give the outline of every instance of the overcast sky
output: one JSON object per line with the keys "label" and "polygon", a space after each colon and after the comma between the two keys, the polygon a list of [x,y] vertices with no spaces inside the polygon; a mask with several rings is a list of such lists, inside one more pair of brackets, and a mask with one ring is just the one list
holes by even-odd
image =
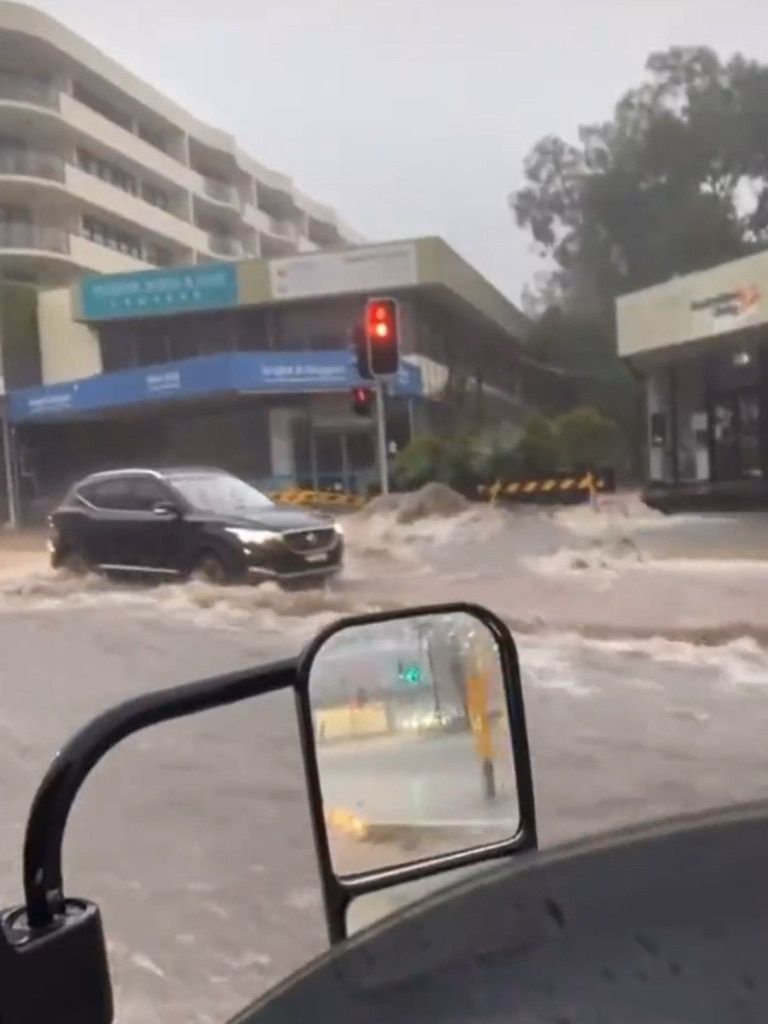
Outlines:
{"label": "overcast sky", "polygon": [[514,300],[539,265],[507,208],[507,194],[519,183],[523,157],[540,136],[550,132],[572,135],[577,124],[605,118],[619,94],[638,80],[646,53],[673,44],[710,44],[727,54],[736,49],[768,61],[768,7],[756,0],[432,0],[128,0],[42,0],[38,4],[203,119],[231,131],[256,158],[290,174],[309,195],[333,204],[345,219],[374,240],[439,233]]}

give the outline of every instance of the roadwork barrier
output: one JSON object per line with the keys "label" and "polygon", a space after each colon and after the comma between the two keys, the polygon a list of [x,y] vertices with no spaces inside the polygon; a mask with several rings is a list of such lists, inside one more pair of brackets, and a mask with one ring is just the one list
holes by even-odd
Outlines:
{"label": "roadwork barrier", "polygon": [[510,481],[498,481],[490,485],[482,485],[478,490],[480,496],[494,504],[499,501],[507,501],[560,504],[565,503],[570,504],[585,503],[596,498],[600,493],[611,493],[616,489],[612,474],[587,472],[582,474],[564,473]]}
{"label": "roadwork barrier", "polygon": [[323,491],[296,489],[285,489],[277,491],[268,492],[267,496],[273,501],[280,504],[289,504],[302,506],[342,508],[358,509],[362,507],[369,500],[362,495],[337,491]]}
{"label": "roadwork barrier", "polygon": [[[492,483],[479,485],[474,491],[470,488],[462,492],[468,500],[496,503],[501,502],[548,504],[576,504],[594,501],[598,495],[615,493],[615,480],[613,471],[604,470],[599,472],[576,473],[572,471],[506,481],[499,480]],[[325,509],[354,511],[366,505],[373,496],[336,490],[319,490],[291,487],[267,492],[269,498],[277,503]]]}

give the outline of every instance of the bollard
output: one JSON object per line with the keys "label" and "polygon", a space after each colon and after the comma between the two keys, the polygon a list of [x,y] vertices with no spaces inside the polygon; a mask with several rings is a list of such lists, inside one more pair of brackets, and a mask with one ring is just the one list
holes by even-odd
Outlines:
{"label": "bollard", "polygon": [[483,787],[486,800],[494,800],[497,794],[494,763],[492,758],[488,757],[482,761]]}
{"label": "bollard", "polygon": [[481,781],[483,794],[486,800],[495,800],[497,793],[491,726],[488,705],[488,681],[486,675],[481,669],[466,679],[468,712],[475,741],[475,745],[481,768]]}

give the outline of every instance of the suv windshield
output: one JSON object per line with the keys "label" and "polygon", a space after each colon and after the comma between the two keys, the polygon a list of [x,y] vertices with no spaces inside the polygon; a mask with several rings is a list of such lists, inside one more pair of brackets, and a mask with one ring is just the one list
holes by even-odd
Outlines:
{"label": "suv windshield", "polygon": [[169,480],[175,488],[192,507],[199,511],[223,515],[234,513],[241,514],[273,507],[274,503],[261,492],[244,481],[229,474],[195,474],[175,475]]}

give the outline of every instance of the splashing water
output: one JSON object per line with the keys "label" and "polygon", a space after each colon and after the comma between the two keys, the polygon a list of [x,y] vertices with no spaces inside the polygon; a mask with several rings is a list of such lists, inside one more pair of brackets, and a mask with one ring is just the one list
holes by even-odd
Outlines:
{"label": "splashing water", "polygon": [[[41,550],[13,551],[0,568],[0,611],[34,612],[91,607],[192,621],[203,628],[239,628],[245,623],[259,631],[303,636],[341,615],[440,600],[474,600],[488,605],[524,632],[560,630],[592,637],[632,636],[719,643],[743,636],[768,639],[768,622],[762,612],[762,596],[768,577],[768,560],[732,558],[723,538],[744,536],[743,524],[725,517],[664,517],[631,498],[609,501],[598,510],[586,507],[552,511],[475,506],[447,515],[427,514],[403,524],[396,505],[344,517],[348,559],[342,577],[320,589],[288,592],[275,585],[217,588],[196,582],[147,588],[115,584],[96,577],[80,580],[46,570]],[[768,526],[750,526],[768,556]],[[692,537],[711,558],[685,557]]]}

